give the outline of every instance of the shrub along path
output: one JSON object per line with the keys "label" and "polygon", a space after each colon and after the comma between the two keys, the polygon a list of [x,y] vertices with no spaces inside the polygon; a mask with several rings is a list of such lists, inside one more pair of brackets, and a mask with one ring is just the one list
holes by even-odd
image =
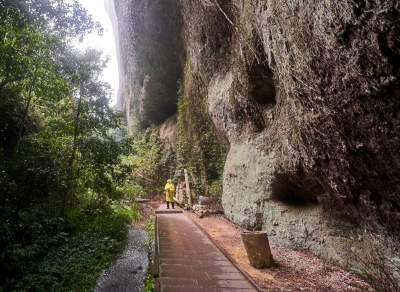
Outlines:
{"label": "shrub along path", "polygon": [[175,213],[165,214],[165,212],[157,214],[158,242],[159,285],[160,291],[172,291],[176,292],[183,291],[257,291],[254,287],[224,255],[196,225],[195,223],[184,214]]}

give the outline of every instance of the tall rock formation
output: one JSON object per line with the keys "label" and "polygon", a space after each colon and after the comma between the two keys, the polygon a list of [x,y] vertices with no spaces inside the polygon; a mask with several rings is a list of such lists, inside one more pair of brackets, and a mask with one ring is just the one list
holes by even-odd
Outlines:
{"label": "tall rock formation", "polygon": [[[261,217],[272,239],[288,246],[306,248],[326,258],[334,260],[343,265],[361,266],[366,255],[374,257],[376,248],[385,245],[389,238],[398,236],[400,221],[400,80],[399,0],[344,1],[212,0],[124,0],[115,2],[119,30],[122,86],[121,99],[128,117],[134,117],[142,127],[160,123],[174,113],[178,79],[187,87],[185,91],[205,96],[208,112],[218,133],[228,141],[230,149],[224,167],[222,201],[226,216],[231,220],[251,229],[255,224],[256,217]],[[394,257],[396,250],[387,248],[383,256]]]}
{"label": "tall rock formation", "polygon": [[154,124],[158,125],[176,112],[177,92],[177,81],[181,75],[182,68],[181,63],[184,58],[184,52],[182,48],[181,31],[182,27],[180,11],[175,0],[153,1],[132,1],[128,0],[116,1],[108,0],[108,6],[112,6],[118,17],[113,21],[114,27],[118,32],[119,50],[120,77],[121,83],[118,101],[119,108],[124,111],[127,119],[129,129],[138,128],[144,128]]}

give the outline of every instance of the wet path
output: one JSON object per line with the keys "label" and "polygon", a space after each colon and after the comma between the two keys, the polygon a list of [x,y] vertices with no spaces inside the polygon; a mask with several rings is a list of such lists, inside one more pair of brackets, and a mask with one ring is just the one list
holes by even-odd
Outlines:
{"label": "wet path", "polygon": [[105,271],[98,281],[95,291],[102,291],[106,292],[113,291],[125,291],[136,292],[143,291],[145,278],[149,263],[148,256],[148,252],[146,246],[146,240],[147,238],[145,230],[136,230],[130,227],[128,235],[128,242],[123,253],[109,270]]}
{"label": "wet path", "polygon": [[158,246],[159,280],[160,290],[165,292],[170,291],[176,292],[183,291],[248,291],[257,291],[254,287],[195,224],[184,214],[157,214],[158,236]]}

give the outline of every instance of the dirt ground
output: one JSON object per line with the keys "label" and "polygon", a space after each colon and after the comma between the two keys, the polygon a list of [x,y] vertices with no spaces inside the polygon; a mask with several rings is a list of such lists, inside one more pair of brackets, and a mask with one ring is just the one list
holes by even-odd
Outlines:
{"label": "dirt ground", "polygon": [[296,251],[280,247],[270,243],[274,259],[276,264],[273,268],[258,270],[250,266],[247,257],[245,249],[240,236],[241,229],[230,222],[221,215],[215,215],[201,219],[192,213],[186,214],[203,228],[220,248],[232,258],[241,269],[251,277],[262,290],[269,291],[374,291],[366,282],[360,279],[353,274],[331,264],[326,263],[309,252],[303,251]]}

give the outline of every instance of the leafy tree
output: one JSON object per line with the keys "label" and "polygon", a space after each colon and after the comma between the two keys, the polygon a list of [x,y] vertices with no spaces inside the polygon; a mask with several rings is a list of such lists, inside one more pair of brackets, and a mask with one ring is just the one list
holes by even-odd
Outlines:
{"label": "leafy tree", "polygon": [[[78,56],[74,65],[76,66],[76,77],[74,81],[73,100],[72,138],[71,142],[72,146],[69,156],[67,165],[68,187],[69,192],[64,193],[70,196],[74,194],[74,182],[77,178],[74,172],[75,167],[82,172],[84,167],[89,165],[95,173],[97,181],[92,181],[91,187],[101,191],[100,187],[111,193],[110,187],[103,183],[110,180],[108,176],[112,174],[112,165],[117,163],[118,151],[114,152],[118,145],[114,140],[109,129],[116,129],[119,125],[118,116],[113,113],[108,104],[108,98],[110,91],[109,86],[98,79],[106,63],[101,60],[101,54],[94,50],[89,50]],[[67,197],[64,197],[63,204],[63,210],[69,201]],[[77,165],[81,161],[81,166]]]}
{"label": "leafy tree", "polygon": [[[54,264],[52,271],[61,271],[62,261],[56,260],[59,254],[68,254],[70,264],[84,260],[84,255],[78,259],[67,250],[86,241],[98,246],[94,250],[98,253],[107,253],[99,267],[112,260],[112,255],[122,243],[125,233],[124,222],[136,217],[130,214],[137,211],[109,203],[116,192],[117,175],[115,171],[119,156],[123,149],[122,144],[115,139],[115,131],[120,125],[120,117],[109,106],[110,87],[98,79],[106,61],[102,58],[101,53],[93,50],[82,52],[75,50],[69,45],[71,38],[78,38],[98,27],[77,1],[47,0],[14,1],[0,0],[0,200],[0,268],[2,272],[0,279],[0,290],[36,290],[47,286],[49,279],[63,283],[61,275],[48,277],[40,275]],[[96,243],[97,236],[110,236],[120,243]],[[80,275],[80,269],[89,269],[82,261],[76,268],[74,279]],[[94,276],[82,286],[93,284]],[[73,288],[77,281],[65,281]],[[105,228],[89,228],[85,225]],[[95,266],[96,273],[101,272]]]}
{"label": "leafy tree", "polygon": [[[121,174],[127,174],[123,183],[122,183],[125,187],[124,191],[128,196],[141,196],[160,192],[169,174],[169,169],[165,169],[165,165],[172,162],[167,158],[171,155],[167,150],[163,148],[157,132],[155,129],[149,129],[143,132],[138,132],[125,140],[125,155],[120,155],[120,162],[116,171]],[[172,170],[175,165],[170,165]]]}
{"label": "leafy tree", "polygon": [[81,37],[95,30],[102,32],[102,28],[100,24],[93,21],[91,17],[88,13],[77,0],[70,1],[44,0],[0,0],[0,18],[3,19],[13,15],[18,24],[25,23],[35,27],[48,34],[56,35],[63,39],[70,37]]}

